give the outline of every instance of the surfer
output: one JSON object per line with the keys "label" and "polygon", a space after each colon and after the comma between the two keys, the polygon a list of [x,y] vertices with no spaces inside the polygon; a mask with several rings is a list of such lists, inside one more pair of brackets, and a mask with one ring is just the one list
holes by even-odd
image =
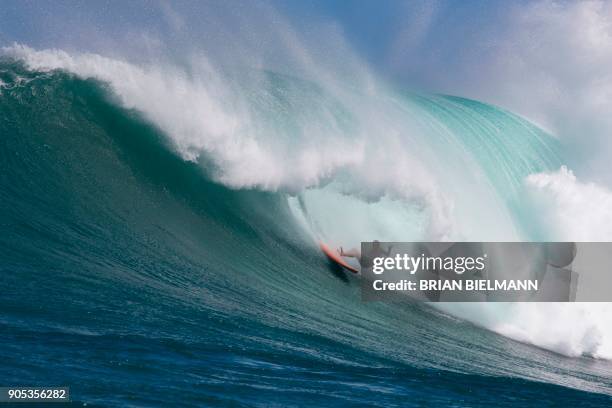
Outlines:
{"label": "surfer", "polygon": [[340,246],[335,252],[324,244],[325,243],[320,242],[320,247],[323,252],[332,263],[358,275],[359,269],[345,261],[342,257],[351,257],[356,259],[361,267],[371,267],[373,263],[373,259],[377,257],[389,257],[392,247],[391,245],[387,250],[383,249],[379,241],[375,240],[372,245],[366,244],[368,249],[368,253],[362,256],[359,250],[355,248],[350,250],[346,251]]}
{"label": "surfer", "polygon": [[391,254],[392,246],[389,246],[386,251],[381,247],[380,241],[374,240],[372,244],[372,249],[366,256],[362,258],[359,250],[355,248],[351,249],[345,252],[341,246],[337,252],[341,255],[339,256],[356,258],[359,262],[362,267],[368,267],[372,265],[372,260],[377,257],[387,257]]}

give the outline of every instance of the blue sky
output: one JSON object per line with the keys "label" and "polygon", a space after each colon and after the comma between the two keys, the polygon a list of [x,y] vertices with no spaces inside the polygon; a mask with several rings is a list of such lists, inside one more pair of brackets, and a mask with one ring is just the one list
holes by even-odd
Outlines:
{"label": "blue sky", "polygon": [[[170,2],[137,0],[128,2],[114,1],[87,2],[83,1],[33,1],[5,0],[0,15],[0,42],[4,44],[18,42],[39,48],[53,47],[93,51],[126,48],[132,53],[138,53],[137,32],[146,32],[162,39],[168,49],[175,50],[209,41],[215,25],[219,25],[218,33],[226,30],[231,34],[233,27],[244,26],[243,18],[256,26],[263,9],[273,9],[285,18],[305,38],[322,24],[334,24],[342,33],[343,39],[350,44],[351,49],[378,71],[398,81],[407,82],[412,78],[432,74],[430,65],[441,66],[455,65],[466,47],[481,40],[483,33],[498,28],[498,22],[510,8],[516,7],[516,2],[510,7],[507,2],[485,1],[327,1],[323,0],[295,1],[274,0],[269,3],[215,1],[211,2],[179,1]],[[254,30],[266,31],[265,23]]]}

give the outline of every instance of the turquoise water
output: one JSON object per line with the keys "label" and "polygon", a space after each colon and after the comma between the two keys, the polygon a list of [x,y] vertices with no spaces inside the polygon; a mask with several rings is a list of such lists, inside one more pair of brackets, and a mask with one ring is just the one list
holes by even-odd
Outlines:
{"label": "turquoise water", "polygon": [[[451,405],[456,406],[603,406],[612,403],[612,368],[608,362],[585,357],[571,358],[514,341],[422,305],[362,303],[356,279],[334,273],[316,248],[314,237],[342,240],[341,228],[327,227],[322,218],[325,208],[353,208],[352,216],[380,218],[406,211],[407,234],[417,237],[427,234],[428,200],[360,197],[350,172],[342,171],[317,185],[301,189],[228,188],[218,181],[217,163],[185,161],[164,131],[138,110],[122,108],[104,83],[75,77],[61,71],[37,72],[9,59],[0,64],[0,226],[1,293],[0,298],[0,377],[4,385],[70,385],[75,405],[102,406],[302,406],[306,405],[393,406]],[[559,168],[562,152],[557,142],[524,120],[489,105],[454,97],[397,95],[385,102],[415,117],[413,142],[442,186],[464,190],[476,179],[483,207],[494,201],[520,237],[534,236],[520,202],[521,180],[532,172]],[[253,93],[262,115],[279,111],[278,106],[292,107],[283,118],[263,120],[261,128],[303,129],[301,121],[314,120],[322,114],[303,97],[303,105],[293,105],[293,96],[309,85],[293,85],[290,78],[274,77],[275,92]],[[358,137],[361,127],[339,101],[328,101],[338,106],[331,122],[320,123],[319,128],[349,129]],[[396,235],[391,225],[374,233]],[[474,225],[466,209],[464,226]],[[269,110],[262,101],[276,102]]]}

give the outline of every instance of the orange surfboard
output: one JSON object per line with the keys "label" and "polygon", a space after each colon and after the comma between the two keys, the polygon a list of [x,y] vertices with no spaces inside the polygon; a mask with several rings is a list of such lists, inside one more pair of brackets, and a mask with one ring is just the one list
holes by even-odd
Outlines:
{"label": "orange surfboard", "polygon": [[356,268],[347,263],[337,252],[331,249],[323,243],[321,241],[320,247],[323,252],[329,260],[342,267],[356,274],[359,272]]}

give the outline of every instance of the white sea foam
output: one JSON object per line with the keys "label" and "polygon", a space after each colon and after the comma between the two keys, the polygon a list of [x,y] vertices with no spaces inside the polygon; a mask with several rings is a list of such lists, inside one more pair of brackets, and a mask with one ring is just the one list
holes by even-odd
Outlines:
{"label": "white sea foam", "polygon": [[[540,304],[518,303],[511,304],[462,305],[458,306],[446,305],[446,310],[482,325],[503,335],[569,356],[589,355],[598,358],[612,359],[612,303],[548,303]],[[534,201],[534,213],[550,234],[548,239],[557,241],[594,242],[604,242],[612,240],[612,191],[593,182],[580,182],[571,170],[563,166],[558,171],[534,174],[527,177],[526,182],[528,193]],[[610,274],[609,268],[598,271],[589,272]]]}
{"label": "white sea foam", "polygon": [[539,219],[544,225],[546,230],[559,240],[578,241],[608,241],[612,239],[612,192],[606,188],[592,182],[586,183],[579,181],[571,170],[563,166],[558,172],[544,173],[530,175],[526,181],[538,209]]}

